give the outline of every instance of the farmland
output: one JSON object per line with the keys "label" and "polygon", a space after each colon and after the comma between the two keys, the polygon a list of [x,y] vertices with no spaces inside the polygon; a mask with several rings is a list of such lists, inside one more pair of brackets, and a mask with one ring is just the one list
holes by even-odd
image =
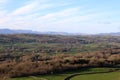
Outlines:
{"label": "farmland", "polygon": [[[11,34],[7,35],[0,35],[0,79],[4,80],[4,78],[11,78],[12,80],[16,80],[23,79],[21,80],[34,79],[42,79],[53,80],[54,76],[54,80],[58,80],[58,79],[62,80],[71,75],[73,75],[78,73],[82,73],[85,71],[87,72],[98,71],[94,69],[99,67],[104,68],[104,67],[108,68],[107,70],[110,68],[116,68],[120,63],[120,37],[118,36],[110,36],[102,35],[104,36],[94,35],[88,35],[84,36],[76,35],[67,36],[63,35],[47,35],[29,34]],[[73,77],[73,80],[75,77],[75,79],[79,78],[79,74],[78,76]],[[93,70],[89,70],[91,67]],[[84,67],[86,70],[83,71]]]}

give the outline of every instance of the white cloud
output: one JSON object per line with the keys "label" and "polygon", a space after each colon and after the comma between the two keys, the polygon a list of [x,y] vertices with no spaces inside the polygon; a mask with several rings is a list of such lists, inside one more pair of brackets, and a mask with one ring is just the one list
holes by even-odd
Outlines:
{"label": "white cloud", "polygon": [[9,0],[0,0],[0,13],[2,9],[3,10],[5,5],[8,1]]}
{"label": "white cloud", "polygon": [[[0,10],[0,28],[4,28],[19,29],[30,29],[44,31],[71,31],[75,32],[83,31],[83,32],[87,30],[91,33],[93,32],[88,30],[92,30],[91,29],[91,28],[95,28],[96,30],[96,32],[103,31],[107,30],[109,26],[110,27],[114,26],[120,26],[119,21],[116,23],[111,23],[111,26],[110,25],[101,23],[102,24],[98,24],[99,21],[106,22],[107,22],[104,17],[107,15],[107,16],[109,15],[107,14],[112,15],[108,13],[104,12],[101,12],[97,10],[93,9],[88,9],[84,10],[84,7],[80,6],[75,6],[70,8],[68,3],[60,4],[55,4],[46,2],[48,0],[45,0],[45,3],[43,0],[30,0],[33,2],[29,2],[25,5],[20,7],[13,11],[14,12],[9,13],[5,10],[4,9]],[[68,7],[64,7],[62,8],[60,7],[65,5],[69,6]],[[57,10],[53,11],[55,10],[53,9],[59,9]],[[47,10],[50,10],[50,12],[48,11],[47,13]],[[43,12],[42,16],[41,13],[41,12]],[[112,22],[112,20],[109,21]],[[55,8],[58,7],[60,8]],[[100,27],[102,27],[102,30],[101,28]],[[1,1],[0,3],[2,3]],[[96,28],[98,27],[100,28]]]}
{"label": "white cloud", "polygon": [[57,12],[51,13],[49,13],[43,16],[38,17],[39,22],[40,21],[44,21],[42,20],[46,21],[50,21],[50,22],[59,20],[64,19],[68,17],[71,17],[75,15],[76,13],[77,12],[81,9],[77,7],[75,8],[70,8],[62,10]]}
{"label": "white cloud", "polygon": [[0,4],[5,4],[7,1],[8,0],[0,0]]}
{"label": "white cloud", "polygon": [[11,15],[19,15],[26,14],[31,12],[35,9],[36,5],[38,5],[36,2],[35,3],[31,3],[21,7],[11,13]]}
{"label": "white cloud", "polygon": [[40,16],[39,13],[29,14],[30,15],[19,16],[17,13],[16,16],[12,15],[8,15],[0,19],[0,21],[3,21],[0,24],[2,24],[4,26],[9,26],[10,28],[19,29],[32,29],[39,30],[39,29],[44,31],[44,30],[48,28],[50,30],[60,30],[62,31],[63,29],[67,29],[66,30],[70,28],[68,27],[73,27],[71,26],[77,27],[82,24],[77,24],[81,22],[90,20],[97,17],[97,16],[101,16],[101,14],[100,13],[85,15],[82,16],[77,13],[80,11],[80,7],[76,7],[74,8],[70,8],[66,9],[53,13],[49,13],[43,16]]}

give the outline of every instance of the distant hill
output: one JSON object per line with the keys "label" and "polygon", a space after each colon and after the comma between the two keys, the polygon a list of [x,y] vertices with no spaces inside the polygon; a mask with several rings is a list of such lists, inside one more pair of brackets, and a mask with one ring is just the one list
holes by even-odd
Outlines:
{"label": "distant hill", "polygon": [[4,29],[0,29],[0,34],[44,34],[57,35],[83,35],[81,34],[74,33],[76,34],[73,33],[61,32],[50,32],[52,31],[48,32],[41,32],[29,30],[18,30]]}
{"label": "distant hill", "polygon": [[[61,32],[41,32],[29,30],[19,30],[5,29],[0,29],[0,34],[44,34],[57,35],[92,35],[90,34],[77,33],[73,33]],[[97,35],[109,35],[116,36],[120,36],[120,32],[115,32],[117,33],[106,33],[94,34]]]}
{"label": "distant hill", "polygon": [[120,32],[115,32],[117,33],[102,33],[98,35],[107,35],[116,36],[120,36]]}
{"label": "distant hill", "polygon": [[30,30],[17,30],[5,29],[0,29],[0,34],[21,34],[26,33],[33,34],[31,33],[35,34],[39,34],[39,32]]}

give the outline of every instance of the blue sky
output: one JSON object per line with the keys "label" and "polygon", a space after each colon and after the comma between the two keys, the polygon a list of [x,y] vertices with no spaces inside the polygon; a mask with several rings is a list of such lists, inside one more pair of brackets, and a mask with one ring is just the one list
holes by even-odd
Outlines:
{"label": "blue sky", "polygon": [[120,32],[120,0],[0,0],[0,29],[6,28],[13,29],[18,29],[31,30],[44,32],[48,31],[59,32],[81,33],[88,33],[92,34],[99,33]]}

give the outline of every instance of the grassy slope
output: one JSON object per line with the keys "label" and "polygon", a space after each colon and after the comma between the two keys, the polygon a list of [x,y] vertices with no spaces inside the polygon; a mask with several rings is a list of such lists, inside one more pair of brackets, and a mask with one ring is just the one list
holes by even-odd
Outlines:
{"label": "grassy slope", "polygon": [[[110,69],[108,68],[90,68],[92,69],[87,69],[75,71],[68,72],[63,74],[57,74],[51,75],[37,76],[36,79],[35,79],[32,77],[26,77],[14,78],[10,80],[42,80],[46,79],[47,80],[63,80],[68,76],[75,73],[79,73],[92,72],[96,72],[107,71]],[[76,78],[75,76],[75,79],[73,77],[73,80],[78,80],[79,80],[79,75],[77,79]],[[112,75],[115,75],[110,77],[115,77],[118,75],[116,75],[118,72]],[[44,79],[40,79],[43,78],[44,78]],[[82,80],[84,80],[83,78]],[[108,78],[107,80],[109,80]],[[120,73],[120,72],[119,71],[119,73]],[[101,73],[101,75],[102,75],[102,74]],[[93,79],[92,78],[92,80],[93,80]]]}
{"label": "grassy slope", "polygon": [[98,74],[94,74],[84,75],[80,75],[72,78],[71,80],[120,80],[120,71],[116,72],[108,73]]}

